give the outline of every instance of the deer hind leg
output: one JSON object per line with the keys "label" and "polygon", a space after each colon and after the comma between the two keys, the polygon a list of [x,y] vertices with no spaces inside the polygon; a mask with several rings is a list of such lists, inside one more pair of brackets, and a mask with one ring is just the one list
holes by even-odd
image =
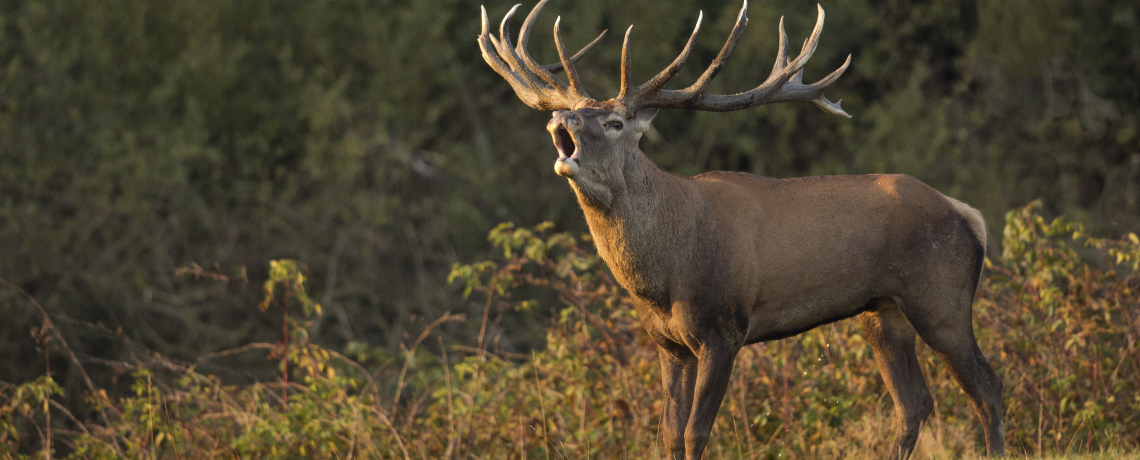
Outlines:
{"label": "deer hind leg", "polygon": [[894,460],[904,460],[909,457],[915,446],[923,424],[933,409],[933,401],[915,352],[916,331],[902,313],[897,303],[888,297],[874,302],[872,309],[862,314],[858,317],[864,329],[865,334],[872,347],[879,370],[893,399],[895,412],[895,436],[888,458]]}
{"label": "deer hind leg", "polygon": [[685,456],[685,446],[684,435],[692,405],[698,362],[697,357],[684,347],[679,346],[667,347],[663,346],[659,353],[662,375],[662,384],[666,398],[660,430],[663,437],[667,458],[671,460],[683,460]]}
{"label": "deer hind leg", "polygon": [[952,376],[963,389],[969,398],[972,406],[982,422],[988,456],[1005,456],[1005,427],[1003,419],[1003,384],[980,350],[973,332],[972,313],[973,289],[969,293],[960,295],[954,303],[916,302],[904,303],[904,310],[920,336],[948,366]]}

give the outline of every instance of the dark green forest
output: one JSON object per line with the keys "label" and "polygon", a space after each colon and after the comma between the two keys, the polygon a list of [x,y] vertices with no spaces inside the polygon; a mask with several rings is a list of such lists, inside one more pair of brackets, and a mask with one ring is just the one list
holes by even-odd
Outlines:
{"label": "dark green forest", "polygon": [[[254,342],[273,342],[281,333],[281,318],[256,310],[271,259],[298,259],[324,312],[307,328],[314,342],[337,350],[356,343],[393,353],[444,314],[466,313],[469,321],[441,325],[442,343],[474,345],[482,306],[473,306],[447,278],[452,266],[488,257],[487,232],[503,221],[526,227],[552,220],[557,231],[584,232],[586,226],[571,189],[551,170],[556,154],[544,125],[550,115],[527,108],[478,54],[479,2],[463,0],[279,0],[252,2],[221,0],[17,0],[0,2],[0,277],[11,284],[0,286],[0,382],[28,382],[48,370],[76,401],[82,397],[80,378],[62,353],[45,357],[30,334],[41,322],[20,288],[41,304],[96,380],[114,389],[119,373],[99,360],[121,360],[148,350],[185,361]],[[640,147],[661,169],[687,175],[713,170],[743,171],[774,177],[874,173],[907,173],[981,210],[990,223],[991,253],[998,253],[1004,213],[1040,198],[1045,216],[1067,215],[1098,237],[1117,238],[1140,229],[1140,4],[1111,0],[908,1],[837,0],[822,3],[828,15],[819,47],[805,71],[806,82],[821,78],[852,55],[851,68],[828,91],[854,118],[832,117],[808,104],[785,104],[729,113],[661,112]],[[680,0],[555,1],[540,16],[529,50],[543,64],[557,61],[550,30],[558,14],[568,46],[577,50],[606,28],[608,37],[577,66],[594,97],[611,98],[618,88],[621,32],[632,23],[633,76],[643,82],[674,59],[703,9],[706,21],[692,57],[669,87],[688,86],[723,46],[741,2]],[[775,56],[781,15],[793,43],[807,36],[815,20],[814,1],[752,1],[749,28],[710,91],[723,94],[751,89],[767,76]],[[554,299],[526,310],[497,312],[488,334],[504,352],[525,354],[546,342],[544,327],[562,306]],[[201,369],[235,382],[272,378],[277,367],[262,357],[232,357],[203,363]],[[486,3],[491,18],[501,18],[512,3]]]}

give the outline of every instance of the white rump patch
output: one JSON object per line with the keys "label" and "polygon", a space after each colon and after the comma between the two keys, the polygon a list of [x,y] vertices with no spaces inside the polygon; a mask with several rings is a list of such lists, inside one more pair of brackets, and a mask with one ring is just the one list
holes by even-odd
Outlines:
{"label": "white rump patch", "polygon": [[985,221],[980,211],[962,202],[948,196],[944,196],[959,214],[965,217],[971,229],[984,249],[987,244],[987,235]]}

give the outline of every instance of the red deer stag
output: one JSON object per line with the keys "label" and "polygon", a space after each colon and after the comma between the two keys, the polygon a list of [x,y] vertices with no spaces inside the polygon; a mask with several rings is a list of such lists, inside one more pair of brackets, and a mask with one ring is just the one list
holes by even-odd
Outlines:
{"label": "red deer stag", "polygon": [[[599,253],[620,283],[632,294],[643,325],[660,346],[663,387],[670,400],[662,420],[663,441],[671,459],[701,459],[738,351],[747,344],[789,337],[821,325],[858,315],[894,403],[897,420],[890,458],[908,458],[934,405],[915,352],[916,333],[945,361],[980,417],[989,455],[1004,454],[1002,384],[977,345],[972,326],[972,304],[985,254],[986,228],[980,212],[906,175],[831,176],[780,180],[733,172],[712,172],[689,178],[660,171],[639,149],[638,142],[659,108],[729,111],[778,102],[810,101],[828,113],[849,116],[822,92],[844,72],[851,60],[816,84],[802,84],[802,68],[815,50],[825,17],[821,7],[813,32],[793,60],[781,20],[777,58],[770,76],[756,89],[733,95],[712,95],[704,90],[729,58],[747,23],[745,3],[721,52],[692,86],[677,90],[662,89],[688,58],[700,29],[700,20],[678,58],[645,84],[631,87],[630,28],[624,38],[619,95],[601,103],[586,94],[573,63],[599,41],[594,41],[573,57],[568,56],[556,20],[553,35],[561,63],[541,66],[525,50],[536,16],[548,0],[540,1],[521,26],[517,47],[511,40],[509,22],[518,4],[503,18],[498,39],[490,35],[485,8],[479,44],[485,61],[511,85],[520,99],[534,109],[555,111],[547,126],[559,155],[553,169],[568,180],[578,198]],[[554,75],[566,71],[566,83]]]}

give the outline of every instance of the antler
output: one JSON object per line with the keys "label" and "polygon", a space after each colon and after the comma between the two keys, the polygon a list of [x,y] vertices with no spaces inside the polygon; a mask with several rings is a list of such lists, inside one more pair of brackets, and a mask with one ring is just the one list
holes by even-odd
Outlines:
{"label": "antler", "polygon": [[[583,106],[588,101],[601,106],[622,106],[630,114],[645,108],[684,108],[706,111],[733,111],[760,105],[784,102],[812,102],[826,112],[851,118],[841,107],[841,100],[832,103],[823,94],[824,90],[841,76],[850,64],[850,55],[841,67],[814,84],[806,85],[802,83],[802,69],[815,51],[823,27],[825,14],[817,3],[818,16],[813,32],[803,45],[799,56],[792,60],[788,54],[788,40],[781,17],[779,28],[780,40],[776,61],[768,78],[759,86],[749,91],[731,95],[705,94],[706,87],[726,63],[740,38],[747,23],[747,0],[740,11],[733,29],[719,54],[694,84],[682,90],[664,90],[663,85],[674,77],[688,58],[700,31],[703,11],[699,16],[693,32],[681,53],[673,62],[645,84],[631,88],[631,72],[629,47],[632,25],[626,32],[622,48],[621,88],[617,98],[599,104],[584,91],[573,64],[600,41],[606,31],[572,57],[568,58],[560,33],[560,18],[555,22],[554,36],[561,63],[541,66],[530,57],[526,49],[534,19],[549,0],[542,0],[533,9],[522,26],[518,46],[512,49],[508,23],[520,4],[513,7],[502,20],[498,41],[490,35],[486,11],[482,8],[482,30],[479,41],[485,61],[508,81],[523,102],[535,109],[544,110],[574,109]],[[560,82],[553,74],[563,69],[567,70],[568,84]]]}
{"label": "antler", "polygon": [[[576,108],[582,101],[594,101],[584,90],[573,64],[600,42],[606,30],[572,57],[568,57],[560,32],[560,17],[555,22],[553,34],[561,62],[549,65],[539,65],[529,54],[526,49],[533,24],[539,12],[549,0],[542,0],[532,10],[522,26],[517,47],[512,44],[509,29],[510,19],[521,4],[514,6],[505,16],[500,26],[500,37],[496,39],[490,35],[486,10],[482,6],[482,32],[478,38],[483,57],[492,68],[507,80],[521,100],[529,106],[539,110],[559,110]],[[561,82],[554,74],[566,69],[569,84]]]}
{"label": "antler", "polygon": [[788,55],[788,41],[784,28],[782,16],[779,27],[780,41],[776,61],[769,77],[759,86],[749,91],[731,95],[719,95],[704,93],[705,89],[727,61],[742,34],[747,21],[747,1],[745,1],[729,38],[717,57],[695,83],[687,88],[679,90],[662,90],[664,83],[674,76],[690,54],[691,48],[700,30],[700,16],[692,35],[677,59],[646,84],[630,89],[629,84],[629,38],[632,27],[627,31],[622,51],[622,88],[617,100],[632,113],[643,108],[684,108],[706,111],[732,111],[765,104],[797,101],[813,103],[828,113],[850,117],[840,106],[841,100],[833,103],[824,96],[824,89],[838,79],[850,64],[850,54],[842,66],[818,82],[808,85],[802,84],[802,69],[815,50],[822,30],[825,15],[822,7],[817,4],[818,17],[812,34],[804,43],[799,56],[792,60]]}

